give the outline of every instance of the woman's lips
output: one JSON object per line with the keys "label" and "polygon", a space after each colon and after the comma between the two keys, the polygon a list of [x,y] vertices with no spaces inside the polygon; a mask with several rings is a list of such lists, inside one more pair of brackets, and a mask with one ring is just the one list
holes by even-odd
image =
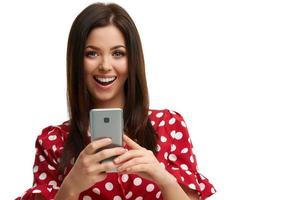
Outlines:
{"label": "woman's lips", "polygon": [[110,86],[117,78],[117,76],[104,77],[102,76],[103,77],[99,76],[93,76],[94,80],[100,85],[104,87]]}

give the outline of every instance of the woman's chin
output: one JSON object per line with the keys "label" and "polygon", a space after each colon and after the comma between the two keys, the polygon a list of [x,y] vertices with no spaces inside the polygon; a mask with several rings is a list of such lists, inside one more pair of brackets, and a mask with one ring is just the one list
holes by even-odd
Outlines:
{"label": "woman's chin", "polygon": [[100,95],[102,96],[98,96],[95,98],[93,98],[94,105],[96,105],[96,107],[108,107],[109,103],[113,102],[112,101],[112,97],[109,95],[104,95],[106,96]]}

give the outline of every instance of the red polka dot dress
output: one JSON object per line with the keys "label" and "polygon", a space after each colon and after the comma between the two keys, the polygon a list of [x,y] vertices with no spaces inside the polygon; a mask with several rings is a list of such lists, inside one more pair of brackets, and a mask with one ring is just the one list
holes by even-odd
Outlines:
{"label": "red polka dot dress", "polygon": [[[156,158],[171,174],[175,176],[179,184],[184,185],[189,188],[197,191],[202,200],[216,192],[214,188],[205,177],[198,172],[197,163],[195,156],[192,151],[192,145],[185,122],[181,115],[175,112],[167,110],[149,110],[149,119],[158,135]],[[17,198],[17,200],[28,200],[34,199],[34,194],[39,193],[47,199],[53,199],[58,191],[63,180],[74,164],[74,159],[71,160],[70,167],[65,172],[60,174],[58,170],[58,166],[62,152],[64,142],[69,134],[68,129],[68,123],[66,122],[58,126],[50,126],[44,129],[38,137],[36,141],[36,151],[35,162],[33,168],[34,179],[33,186],[25,192],[22,196]],[[146,179],[140,177],[134,174],[129,174],[109,173],[103,181],[97,183],[93,186],[80,194],[79,200],[94,200],[98,199],[117,200],[146,200],[163,199],[160,189],[155,183]]]}

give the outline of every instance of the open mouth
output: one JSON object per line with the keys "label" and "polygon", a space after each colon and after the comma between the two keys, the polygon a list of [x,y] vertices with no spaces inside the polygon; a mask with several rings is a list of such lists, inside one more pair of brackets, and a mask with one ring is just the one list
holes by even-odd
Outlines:
{"label": "open mouth", "polygon": [[92,77],[94,78],[96,82],[103,86],[106,86],[112,84],[117,78],[116,76],[110,77],[103,77],[96,76]]}

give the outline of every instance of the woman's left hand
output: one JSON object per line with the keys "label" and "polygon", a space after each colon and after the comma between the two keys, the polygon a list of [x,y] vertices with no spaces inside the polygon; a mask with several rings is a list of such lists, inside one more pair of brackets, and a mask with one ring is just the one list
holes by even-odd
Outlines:
{"label": "woman's left hand", "polygon": [[117,170],[122,173],[133,173],[137,174],[142,177],[150,180],[154,182],[161,187],[163,187],[170,183],[176,182],[176,178],[169,173],[158,161],[152,151],[145,149],[125,135],[123,136],[124,141],[131,149],[125,153],[119,156],[114,160],[115,164],[120,165]]}

